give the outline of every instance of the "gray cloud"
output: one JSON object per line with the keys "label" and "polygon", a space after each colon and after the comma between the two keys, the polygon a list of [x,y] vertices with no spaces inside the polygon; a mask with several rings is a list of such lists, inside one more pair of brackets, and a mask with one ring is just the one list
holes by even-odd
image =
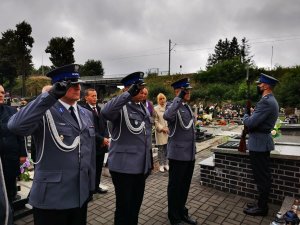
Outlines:
{"label": "gray cloud", "polygon": [[284,1],[280,0],[248,1],[228,0],[224,1],[208,0],[163,0],[96,0],[82,1],[66,0],[55,2],[49,0],[33,1],[2,0],[0,4],[0,31],[4,32],[8,29],[15,29],[15,25],[24,20],[31,24],[35,41],[32,53],[35,67],[39,67],[43,63],[50,66],[49,55],[44,52],[51,37],[73,37],[75,41],[75,61],[82,64],[89,59],[102,60],[106,74],[123,74],[138,70],[146,71],[150,68],[158,68],[162,71],[168,70],[168,40],[171,39],[174,46],[171,58],[172,72],[180,72],[180,65],[182,65],[182,72],[193,72],[205,67],[208,55],[213,52],[214,47],[218,40],[235,36],[240,40],[244,37],[248,39],[251,46],[251,52],[257,65],[263,67],[271,67],[271,51],[273,45],[273,65],[291,66],[299,64],[300,29],[300,1],[296,0]]}

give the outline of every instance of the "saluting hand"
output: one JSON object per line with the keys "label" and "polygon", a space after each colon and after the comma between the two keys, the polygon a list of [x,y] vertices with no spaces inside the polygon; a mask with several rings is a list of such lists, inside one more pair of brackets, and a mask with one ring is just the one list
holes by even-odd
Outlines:
{"label": "saluting hand", "polygon": [[187,90],[183,88],[182,88],[178,95],[179,98],[183,99],[186,94],[187,94]]}
{"label": "saluting hand", "polygon": [[66,93],[67,91],[71,86],[71,81],[61,81],[63,82],[58,82],[54,83],[52,87],[49,91],[48,93],[55,98],[58,99],[62,98]]}

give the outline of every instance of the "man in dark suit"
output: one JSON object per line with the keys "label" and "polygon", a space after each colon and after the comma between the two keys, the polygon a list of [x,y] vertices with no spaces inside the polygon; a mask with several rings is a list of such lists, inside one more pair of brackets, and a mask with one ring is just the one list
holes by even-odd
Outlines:
{"label": "man in dark suit", "polygon": [[279,106],[273,94],[273,90],[278,81],[278,80],[271,76],[262,73],[258,81],[257,91],[262,97],[256,106],[250,117],[250,112],[246,112],[243,119],[244,124],[248,127],[249,134],[248,145],[250,160],[252,167],[253,176],[256,183],[259,195],[257,203],[248,203],[244,211],[245,214],[255,216],[266,216],[268,213],[268,200],[271,187],[270,158],[270,151],[274,150],[274,144],[271,131],[273,129],[279,114]]}
{"label": "man in dark suit", "polygon": [[14,115],[17,111],[17,109],[13,107],[4,104],[4,98],[5,92],[3,87],[0,83],[0,157],[2,161],[3,169],[8,199],[11,205],[17,193],[17,188],[16,179],[20,173],[20,163],[24,163],[26,159],[27,155],[26,150],[24,136],[20,136],[13,133],[8,130],[7,125],[10,117]]}
{"label": "man in dark suit", "polygon": [[167,156],[169,160],[169,172],[168,195],[168,216],[172,225],[183,225],[183,221],[189,224],[196,225],[197,221],[191,218],[188,214],[188,210],[185,205],[187,200],[195,163],[195,155],[196,151],[194,117],[192,111],[187,103],[190,99],[190,91],[191,87],[188,78],[184,78],[175,82],[171,85],[174,89],[176,96],[171,104],[167,104],[166,110],[163,116],[166,121],[168,121],[168,125],[170,132],[167,147]]}
{"label": "man in dark suit", "polygon": [[105,154],[107,151],[109,144],[109,137],[107,129],[107,125],[106,122],[101,114],[101,109],[97,104],[97,93],[95,89],[90,88],[85,90],[85,100],[86,102],[84,106],[86,108],[93,113],[95,127],[96,137],[95,135],[96,145],[96,172],[95,189],[94,193],[98,193],[103,194],[107,193],[107,190],[100,187],[101,175],[103,164]]}
{"label": "man in dark suit", "polygon": [[151,160],[151,133],[153,121],[148,110],[141,102],[143,99],[142,91],[144,87],[143,72],[134,72],[121,80],[125,87],[123,93],[110,101],[102,108],[102,113],[105,118],[110,121],[111,125],[109,130],[111,133],[111,141],[109,149],[108,164],[115,190],[116,196],[115,225],[138,225],[138,216],[144,195],[145,181],[150,172],[152,167]]}
{"label": "man in dark suit", "polygon": [[87,215],[87,206],[89,197],[95,186],[95,132],[92,112],[78,105],[77,102],[80,98],[79,67],[76,63],[57,68],[46,74],[51,78],[53,86],[49,91],[41,94],[34,100],[28,104],[10,118],[8,124],[8,128],[15,133],[24,136],[32,135],[36,148],[36,155],[37,162],[32,186],[29,198],[29,202],[33,207],[34,225],[86,225]]}

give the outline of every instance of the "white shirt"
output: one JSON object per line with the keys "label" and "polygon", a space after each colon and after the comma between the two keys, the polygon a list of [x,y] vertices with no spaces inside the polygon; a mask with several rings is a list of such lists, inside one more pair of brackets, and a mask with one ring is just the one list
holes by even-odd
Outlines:
{"label": "white shirt", "polygon": [[58,101],[70,112],[70,109],[68,109],[72,106],[73,106],[75,115],[76,115],[77,119],[79,123],[80,129],[82,126],[78,110],[77,106],[77,102],[76,101],[74,105],[70,105],[66,103],[59,99]]}

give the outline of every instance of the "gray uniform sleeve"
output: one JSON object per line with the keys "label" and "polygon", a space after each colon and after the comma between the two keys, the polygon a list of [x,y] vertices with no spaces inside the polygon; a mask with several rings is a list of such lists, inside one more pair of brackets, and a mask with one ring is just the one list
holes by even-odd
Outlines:
{"label": "gray uniform sleeve", "polygon": [[175,97],[173,101],[170,106],[168,106],[163,116],[164,119],[170,122],[175,120],[177,111],[181,105],[183,101],[184,100],[178,97]]}
{"label": "gray uniform sleeve", "polygon": [[269,107],[268,101],[264,99],[262,99],[256,106],[254,112],[253,110],[253,114],[250,116],[247,114],[244,115],[243,120],[244,124],[250,129],[252,129],[256,128],[266,120],[269,115],[270,108]]}
{"label": "gray uniform sleeve", "polygon": [[101,111],[102,114],[105,119],[112,121],[118,118],[119,116],[120,110],[126,103],[130,101],[131,97],[131,95],[127,92],[125,92],[120,95],[112,99],[105,105]]}
{"label": "gray uniform sleeve", "polygon": [[35,100],[31,102],[26,106],[21,109],[15,114],[11,117],[8,123],[8,129],[12,132],[18,134],[18,135],[27,136],[31,135],[38,127],[42,118],[46,111],[46,110],[50,109],[56,102],[58,100],[51,96],[46,92],[38,96]]}

